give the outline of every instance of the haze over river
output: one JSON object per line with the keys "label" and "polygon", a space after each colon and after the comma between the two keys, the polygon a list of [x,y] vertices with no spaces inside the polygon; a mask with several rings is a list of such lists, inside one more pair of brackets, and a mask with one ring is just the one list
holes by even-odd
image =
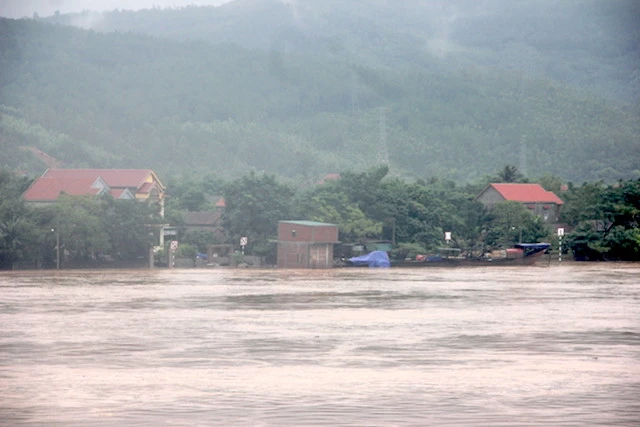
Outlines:
{"label": "haze over river", "polygon": [[454,426],[640,426],[640,264],[602,264],[544,265],[531,267],[447,269],[339,269],[327,271],[246,270],[49,271],[0,273],[0,424],[4,426]]}

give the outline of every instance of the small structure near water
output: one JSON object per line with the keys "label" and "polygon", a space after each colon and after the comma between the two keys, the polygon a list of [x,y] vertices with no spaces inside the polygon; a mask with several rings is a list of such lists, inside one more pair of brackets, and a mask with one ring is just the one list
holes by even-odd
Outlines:
{"label": "small structure near water", "polygon": [[305,268],[310,269],[333,268],[333,250],[334,244],[338,243],[338,225],[311,221],[279,221],[278,228],[277,268]]}

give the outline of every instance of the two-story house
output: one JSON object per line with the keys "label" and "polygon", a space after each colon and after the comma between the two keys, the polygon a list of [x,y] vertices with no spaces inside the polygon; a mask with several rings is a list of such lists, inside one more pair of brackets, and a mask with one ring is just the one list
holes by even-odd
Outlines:
{"label": "two-story house", "polygon": [[78,195],[101,195],[108,194],[117,199],[147,200],[157,202],[160,208],[160,214],[164,217],[164,198],[165,188],[152,170],[146,169],[47,169],[42,176],[36,179],[23,194],[23,199],[28,203],[35,205],[43,205],[55,202],[61,194]]}
{"label": "two-story house", "polygon": [[564,203],[555,193],[545,190],[540,184],[522,183],[494,183],[487,186],[475,199],[487,207],[490,208],[497,203],[507,201],[513,201],[520,202],[534,214],[542,218],[546,223],[553,224],[559,221],[561,207]]}

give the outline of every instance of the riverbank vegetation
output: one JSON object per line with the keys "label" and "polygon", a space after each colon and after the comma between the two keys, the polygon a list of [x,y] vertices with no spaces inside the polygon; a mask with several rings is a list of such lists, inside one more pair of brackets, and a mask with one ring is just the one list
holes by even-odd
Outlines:
{"label": "riverbank vegetation", "polygon": [[155,206],[123,200],[115,200],[111,197],[97,198],[90,196],[74,196],[62,195],[56,203],[36,207],[25,204],[21,197],[22,193],[28,186],[30,180],[2,171],[0,175],[0,269],[23,268],[54,268],[62,261],[64,267],[97,267],[107,265],[126,267],[140,264],[139,259],[147,260],[150,246],[158,239],[159,226],[162,222]]}
{"label": "riverbank vegetation", "polygon": [[[371,240],[387,240],[395,243],[394,255],[404,257],[428,252],[444,245],[444,232],[451,232],[451,246],[478,251],[510,246],[518,242],[555,241],[554,231],[518,203],[508,202],[499,204],[489,212],[473,199],[486,183],[499,178],[489,176],[482,182],[461,186],[451,181],[436,179],[410,182],[390,175],[386,165],[361,172],[347,172],[314,186],[294,186],[271,175],[250,173],[236,180],[170,181],[165,220],[158,216],[156,207],[140,203],[103,198],[63,196],[57,203],[43,207],[26,206],[20,196],[31,180],[6,172],[0,173],[0,269],[56,267],[56,248],[60,247],[63,266],[91,266],[144,264],[150,247],[158,241],[158,224],[168,221],[178,226],[178,238],[187,253],[206,252],[207,244],[220,243],[238,244],[240,237],[249,237],[246,253],[274,259],[278,220],[301,219],[339,224],[340,241],[347,243]],[[566,237],[569,250],[580,260],[617,260],[640,261],[640,180],[628,180],[609,185],[600,182],[571,186],[559,194],[564,200],[562,221],[570,231]],[[223,195],[226,203],[223,217],[227,241],[215,241],[212,235],[186,232],[180,219],[191,209],[213,209],[214,195]],[[540,182],[554,185],[559,178],[543,177]]]}
{"label": "riverbank vegetation", "polygon": [[[274,1],[235,0],[220,7],[155,8],[136,11],[89,12],[19,19],[0,19],[0,165],[0,254],[2,267],[53,265],[58,239],[64,266],[107,260],[113,264],[149,255],[143,252],[157,240],[157,220],[177,226],[183,254],[203,253],[210,242],[236,244],[241,236],[249,237],[248,253],[271,257],[277,220],[301,218],[339,224],[342,242],[380,239],[394,241],[398,257],[426,252],[443,244],[443,232],[451,232],[452,244],[471,250],[508,246],[518,241],[555,240],[555,233],[519,205],[506,203],[487,213],[473,199],[488,182],[536,181],[564,199],[562,224],[569,233],[565,242],[579,259],[638,259],[637,179],[640,175],[640,78],[638,2],[528,0],[471,2],[464,0],[403,1],[343,0]],[[47,168],[151,168],[167,182],[166,219],[160,220],[151,208],[107,199],[63,198],[58,205],[37,208],[23,204],[19,196],[31,179]],[[205,231],[185,231],[185,212],[211,211],[222,195],[227,203],[223,217],[227,238]],[[585,183],[560,191],[566,181]]]}

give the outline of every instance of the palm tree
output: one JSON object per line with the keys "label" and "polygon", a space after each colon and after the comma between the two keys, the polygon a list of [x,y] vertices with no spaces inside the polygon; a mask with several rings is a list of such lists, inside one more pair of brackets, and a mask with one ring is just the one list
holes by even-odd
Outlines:
{"label": "palm tree", "polygon": [[499,172],[497,176],[500,182],[507,183],[513,183],[521,181],[525,177],[520,172],[516,166],[512,165],[505,165],[503,169]]}

